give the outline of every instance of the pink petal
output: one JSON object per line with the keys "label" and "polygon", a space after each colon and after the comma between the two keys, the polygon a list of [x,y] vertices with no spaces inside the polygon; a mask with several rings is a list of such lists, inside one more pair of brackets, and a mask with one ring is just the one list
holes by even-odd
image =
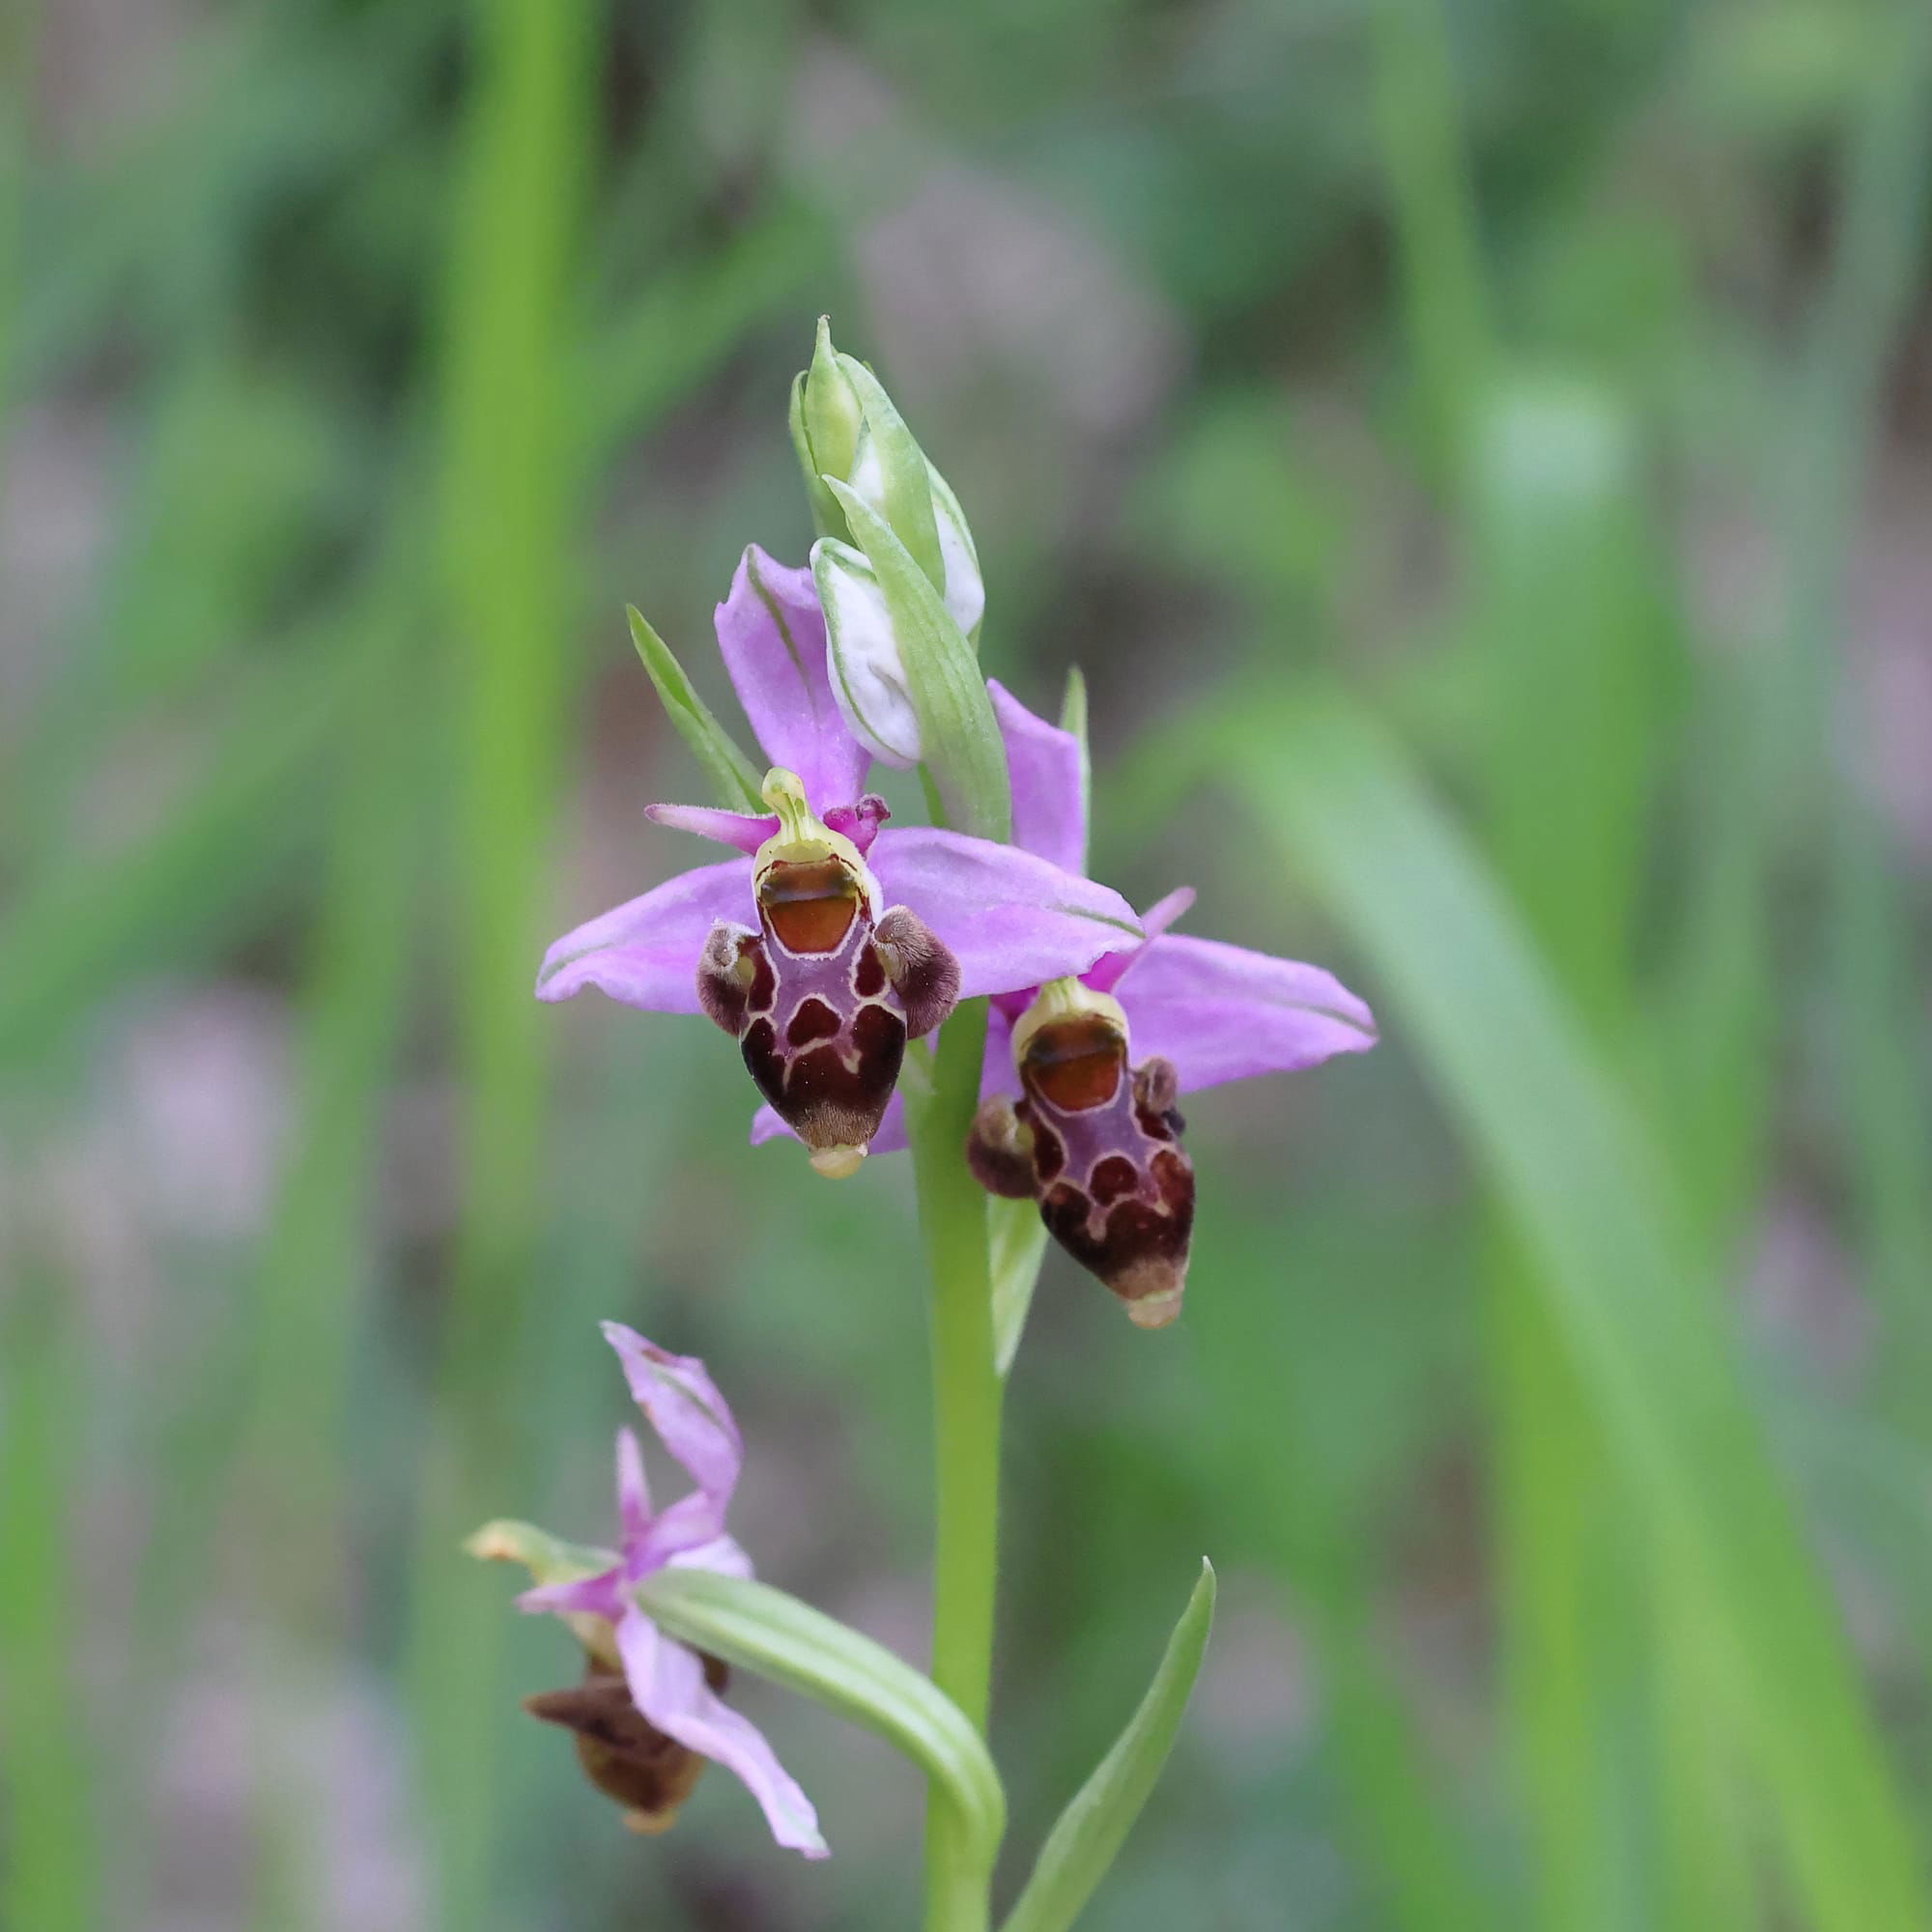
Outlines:
{"label": "pink petal", "polygon": [[628,1427],[618,1430],[616,1444],[616,1484],[621,1525],[626,1545],[642,1536],[649,1527],[651,1517],[649,1492],[638,1436]]}
{"label": "pink petal", "polygon": [[530,1613],[587,1614],[612,1623],[624,1612],[625,1601],[621,1593],[625,1579],[621,1571],[613,1570],[574,1581],[537,1586],[519,1595],[515,1601],[518,1609]]}
{"label": "pink petal", "polygon": [[1021,1090],[1012,1063],[1011,1039],[1015,1016],[1010,1016],[996,1006],[989,1009],[980,1090],[981,1099],[999,1093],[1017,1097]]}
{"label": "pink petal", "polygon": [[1085,871],[1087,839],[1084,759],[1078,738],[1034,715],[995,680],[987,679],[987,689],[1006,750],[1012,799],[1012,843],[1078,875]]}
{"label": "pink petal", "polygon": [[738,859],[685,872],[572,931],[549,949],[539,972],[536,997],[549,1003],[565,999],[591,985],[628,1006],[653,1010],[696,1014],[700,1010],[696,988],[696,964],[705,939],[718,921],[749,922],[754,912],[750,861]]}
{"label": "pink petal", "polygon": [[1175,1063],[1182,1094],[1233,1080],[1311,1066],[1336,1054],[1364,1051],[1376,1043],[1375,1022],[1368,1007],[1321,968],[1203,939],[1167,933],[1146,946],[1119,995],[1129,1021],[1132,1058],[1137,1065],[1157,1054]]}
{"label": "pink petal", "polygon": [[784,568],[754,545],[746,550],[726,601],[717,608],[716,626],[720,648],[745,712],[768,759],[800,777],[809,801],[818,811],[858,799],[869,758],[848,730],[834,699],[828,668],[825,623],[810,568]]}
{"label": "pink petal", "polygon": [[645,816],[655,823],[732,846],[750,855],[779,831],[780,821],[776,815],[758,816],[711,808],[668,804],[652,804],[645,807]]}
{"label": "pink petal", "polygon": [[750,1579],[755,1575],[750,1556],[735,1540],[728,1536],[720,1536],[707,1543],[679,1552],[668,1559],[666,1567],[703,1570],[722,1575]]}
{"label": "pink petal", "polygon": [[[729,1409],[699,1358],[671,1355],[623,1324],[608,1321],[601,1325],[606,1339],[618,1354],[630,1390],[667,1449],[690,1474],[716,1522],[704,1535],[687,1540],[679,1547],[688,1548],[718,1534],[724,1509],[736,1486],[743,1461],[743,1442]],[[696,1516],[680,1503],[658,1520],[662,1523],[678,1516]]]}
{"label": "pink petal", "polygon": [[672,1739],[731,1771],[747,1787],[762,1808],[775,1841],[812,1860],[829,1856],[810,1802],[780,1764],[762,1733],[710,1691],[698,1654],[662,1634],[637,1606],[629,1605],[615,1625],[616,1643],[634,1704],[645,1719]]}
{"label": "pink petal", "polygon": [[1084,971],[1109,950],[1142,934],[1139,922],[1120,895],[1020,849],[933,828],[887,829],[880,834],[870,858],[887,905],[905,904],[952,949],[961,967],[961,997],[1008,991]]}
{"label": "pink petal", "polygon": [[639,1537],[626,1541],[623,1569],[627,1577],[635,1581],[660,1569],[682,1562],[691,1552],[715,1545],[723,1535],[724,1504],[702,1490],[692,1492],[654,1517]]}
{"label": "pink petal", "polygon": [[1166,930],[1192,906],[1196,895],[1192,887],[1181,887],[1167,895],[1143,916],[1142,923],[1147,938],[1142,945],[1108,953],[1082,977],[1084,984],[1097,991],[1112,991],[1154,938]]}
{"label": "pink petal", "polygon": [[819,814],[829,829],[850,839],[862,856],[867,853],[881,826],[892,814],[884,800],[875,793],[867,793],[851,804],[829,806]]}

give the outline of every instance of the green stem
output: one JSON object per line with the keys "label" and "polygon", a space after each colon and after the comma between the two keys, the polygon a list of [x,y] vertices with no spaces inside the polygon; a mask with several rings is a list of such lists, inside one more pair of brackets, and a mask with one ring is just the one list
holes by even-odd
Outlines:
{"label": "green stem", "polygon": [[[966,1166],[962,1150],[977,1103],[986,1022],[984,1001],[973,1001],[958,1008],[940,1033],[929,1094],[907,1096],[920,1220],[929,1277],[931,1355],[934,1397],[936,1518],[931,1677],[980,1732],[984,1731],[989,1694],[997,1556],[997,1499],[1001,1384],[994,1366],[988,1227],[984,1197]],[[984,1869],[962,1841],[950,1808],[936,1798],[928,1806],[926,1833],[926,1932],[983,1932],[990,1919]]]}

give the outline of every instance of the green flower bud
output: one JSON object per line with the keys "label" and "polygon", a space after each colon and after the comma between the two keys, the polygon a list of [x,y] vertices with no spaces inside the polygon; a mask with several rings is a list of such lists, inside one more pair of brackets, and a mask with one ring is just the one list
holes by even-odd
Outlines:
{"label": "green flower bud", "polygon": [[823,480],[828,474],[844,480],[852,471],[864,420],[864,409],[832,345],[828,317],[819,318],[811,365],[795,379],[790,401],[789,428],[805,479],[817,533],[845,539],[848,535],[844,515]]}
{"label": "green flower bud", "polygon": [[837,496],[835,485],[848,485],[879,514],[941,596],[948,611],[970,643],[976,639],[985,599],[977,550],[955,494],[925,456],[884,386],[865,363],[833,348],[827,318],[820,318],[811,366],[794,382],[789,422],[819,534],[864,548]]}

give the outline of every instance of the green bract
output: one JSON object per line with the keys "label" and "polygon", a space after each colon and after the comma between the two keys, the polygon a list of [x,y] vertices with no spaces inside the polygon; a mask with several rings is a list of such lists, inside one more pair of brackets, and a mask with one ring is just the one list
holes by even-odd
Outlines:
{"label": "green bract", "polygon": [[1205,1652],[1212,1621],[1217,1580],[1211,1565],[1204,1558],[1201,1577],[1173,1634],[1149,1690],[1122,1735],[1056,1822],[1023,1892],[1006,1921],[1002,1932],[1061,1932],[1072,1925],[1114,1861],[1147,1801],[1173,1744]]}
{"label": "green bract", "polygon": [[754,813],[762,811],[759,773],[732,737],[697,695],[674,655],[635,607],[626,609],[635,646],[671,723],[702,765],[727,809]]}

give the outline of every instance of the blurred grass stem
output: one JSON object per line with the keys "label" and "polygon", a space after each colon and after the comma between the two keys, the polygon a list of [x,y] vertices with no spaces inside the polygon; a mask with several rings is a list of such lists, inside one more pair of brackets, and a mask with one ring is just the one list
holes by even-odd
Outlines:
{"label": "blurred grass stem", "polygon": [[572,431],[566,376],[590,84],[589,10],[573,0],[533,7],[482,0],[472,9],[474,72],[445,285],[440,534],[455,758],[456,974],[453,1017],[463,1109],[460,1127],[461,1200],[430,1414],[412,1633],[412,1674],[419,1712],[422,1810],[434,1837],[440,1924],[476,1928],[505,1910],[497,1888],[497,1728],[514,1709],[503,1683],[504,1618],[459,1550],[461,1535],[499,1498],[523,1453],[514,1390],[540,1223],[546,1066],[540,1009],[529,997],[530,964],[540,951],[547,847],[555,816],[572,661],[560,642],[573,604],[573,560],[583,451]]}

